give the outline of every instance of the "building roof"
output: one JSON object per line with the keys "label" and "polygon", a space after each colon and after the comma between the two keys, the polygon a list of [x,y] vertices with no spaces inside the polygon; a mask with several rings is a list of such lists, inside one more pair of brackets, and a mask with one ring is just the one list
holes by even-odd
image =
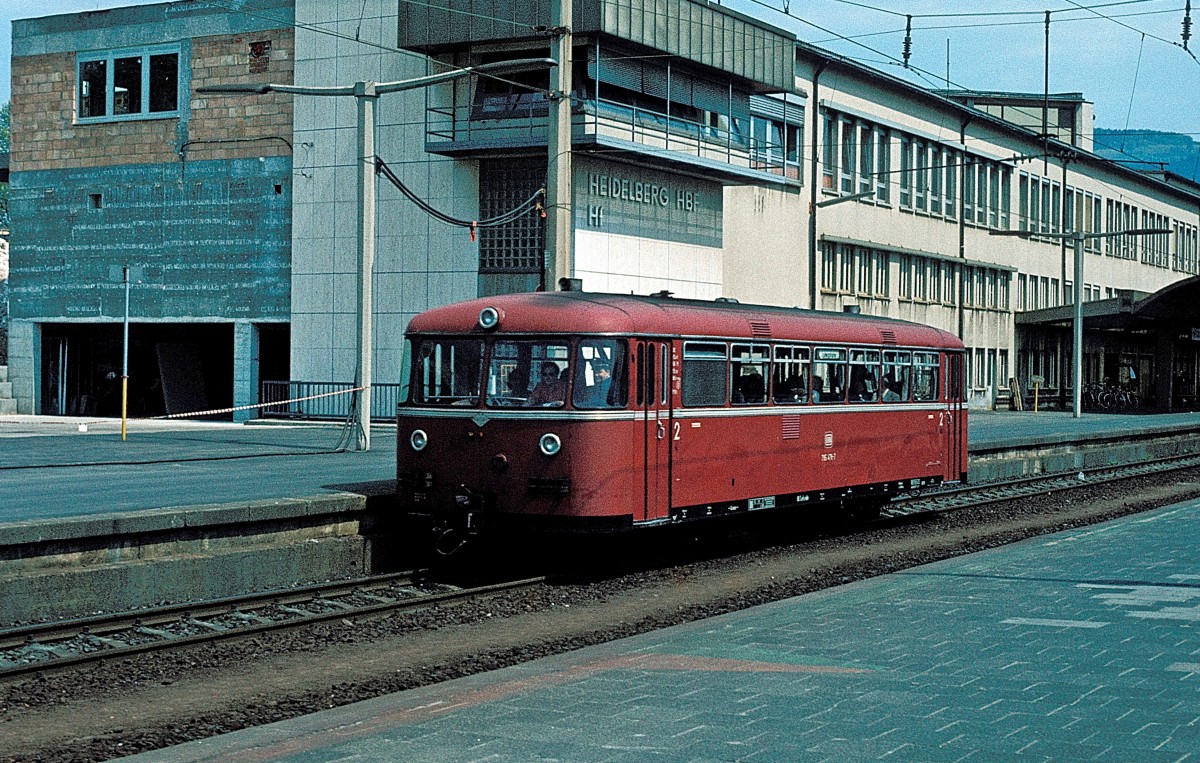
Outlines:
{"label": "building roof", "polygon": [[[1163,324],[1186,332],[1200,328],[1200,276],[1193,276],[1172,283],[1153,293],[1121,289],[1116,297],[1083,303],[1084,326],[1089,329],[1127,330],[1146,329],[1155,324]],[[1020,325],[1070,325],[1073,320],[1074,305],[1069,304],[1016,314],[1016,323]]]}

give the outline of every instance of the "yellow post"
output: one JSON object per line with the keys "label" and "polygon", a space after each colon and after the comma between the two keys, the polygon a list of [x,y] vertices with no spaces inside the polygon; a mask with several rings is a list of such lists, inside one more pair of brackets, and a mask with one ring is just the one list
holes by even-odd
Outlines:
{"label": "yellow post", "polygon": [[122,442],[126,440],[127,399],[127,389],[128,377],[123,375],[122,380],[122,393],[121,408],[122,412],[121,429],[121,436]]}
{"label": "yellow post", "polygon": [[1039,384],[1035,382],[1035,405],[1034,409],[1035,415],[1038,411],[1039,401]]}

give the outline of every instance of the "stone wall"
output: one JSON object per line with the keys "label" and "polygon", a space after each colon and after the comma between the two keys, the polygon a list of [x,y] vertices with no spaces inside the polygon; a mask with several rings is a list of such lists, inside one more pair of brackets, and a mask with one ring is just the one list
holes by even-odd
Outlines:
{"label": "stone wall", "polygon": [[[76,123],[76,54],[71,52],[12,57],[12,145],[11,162],[12,172],[168,162],[176,163],[184,159],[230,159],[291,155],[292,95],[282,94],[217,96],[194,94],[198,87],[258,82],[293,83],[294,36],[290,28],[240,34],[203,37],[184,41],[180,64],[180,80],[191,94],[181,93],[179,114],[163,118]],[[261,49],[269,44],[267,55],[252,56],[252,51]]]}

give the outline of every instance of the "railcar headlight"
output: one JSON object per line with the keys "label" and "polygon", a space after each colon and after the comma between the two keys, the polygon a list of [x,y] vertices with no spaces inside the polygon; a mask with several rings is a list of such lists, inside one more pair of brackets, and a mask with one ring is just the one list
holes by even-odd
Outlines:
{"label": "railcar headlight", "polygon": [[560,438],[555,433],[546,433],[539,439],[539,449],[544,455],[553,456],[560,452],[562,446]]}
{"label": "railcar headlight", "polygon": [[428,445],[428,437],[426,432],[420,429],[415,429],[410,436],[410,443],[414,451],[421,451]]}
{"label": "railcar headlight", "polygon": [[479,314],[478,319],[478,323],[479,327],[486,330],[490,330],[497,327],[502,317],[500,312],[497,308],[488,306],[482,309]]}

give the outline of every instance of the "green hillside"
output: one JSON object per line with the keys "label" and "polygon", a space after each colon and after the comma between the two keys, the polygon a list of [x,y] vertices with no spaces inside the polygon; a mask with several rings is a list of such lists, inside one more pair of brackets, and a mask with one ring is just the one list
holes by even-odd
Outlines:
{"label": "green hillside", "polygon": [[[1167,163],[1167,170],[1200,183],[1200,143],[1183,134],[1145,130],[1112,130],[1097,128],[1095,132],[1095,152],[1108,159],[1121,160],[1137,159]],[[1144,165],[1130,165],[1138,168]]]}

